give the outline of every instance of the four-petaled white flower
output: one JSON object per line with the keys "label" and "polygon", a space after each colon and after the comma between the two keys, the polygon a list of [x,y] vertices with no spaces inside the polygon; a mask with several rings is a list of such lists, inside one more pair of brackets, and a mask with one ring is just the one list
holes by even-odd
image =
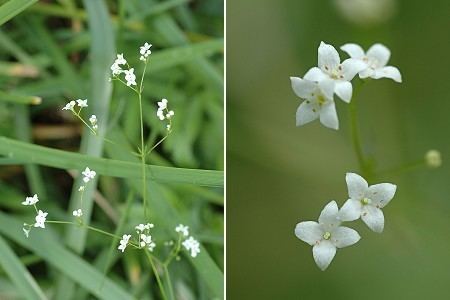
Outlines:
{"label": "four-petaled white flower", "polygon": [[358,174],[352,173],[347,173],[346,180],[348,187],[349,199],[345,202],[339,213],[341,221],[352,221],[361,218],[371,230],[380,233],[383,231],[384,225],[384,216],[381,208],[385,207],[391,200],[393,198],[396,191],[396,185],[389,183],[382,183],[369,186],[366,180]]}
{"label": "four-petaled white flower", "polygon": [[175,231],[182,234],[183,235],[187,237],[189,234],[189,227],[182,224],[178,224],[180,225],[176,226]]}
{"label": "four-petaled white flower", "polygon": [[334,91],[344,102],[350,102],[352,95],[352,86],[351,81],[357,73],[366,68],[366,64],[360,60],[351,58],[347,59],[341,63],[339,55],[336,49],[331,45],[321,42],[321,43],[318,49],[318,67],[311,68],[304,76],[306,79],[319,82],[325,79],[331,79],[334,83]]}
{"label": "four-petaled white flower", "polygon": [[118,246],[118,250],[122,251],[123,253],[126,248],[128,244],[129,240],[131,237],[131,235],[127,235],[125,233],[120,241],[120,245]]}
{"label": "four-petaled white flower", "polygon": [[140,55],[141,53],[140,59],[141,61],[145,61],[150,54],[151,54],[151,50],[150,49],[152,46],[152,44],[148,44],[147,42],[142,46],[140,48]]}
{"label": "four-petaled white flower", "polygon": [[92,170],[89,169],[89,167],[85,167],[87,168],[82,172],[83,177],[84,176],[83,180],[86,184],[88,182],[96,176],[96,172]]}
{"label": "four-petaled white flower", "polygon": [[128,70],[124,70],[126,83],[127,86],[136,85],[137,85],[136,81],[136,77],[134,73],[134,68],[132,68]]}
{"label": "four-petaled white flower", "polygon": [[305,100],[298,108],[296,114],[296,125],[301,126],[314,120],[319,118],[321,123],[325,126],[337,130],[339,126],[339,123],[333,98],[335,83],[329,79],[325,79],[319,82],[308,80],[310,75],[306,74],[304,79],[296,77],[291,77],[291,86],[297,96]]}
{"label": "four-petaled white flower", "polygon": [[35,218],[36,222],[34,225],[34,227],[36,227],[45,228],[45,224],[44,224],[46,220],[46,216],[49,214],[46,212],[42,212],[44,211],[40,210],[39,209],[38,214]]}
{"label": "four-petaled white flower", "polygon": [[80,217],[84,214],[82,214],[82,210],[80,209],[75,210],[73,212],[73,216],[78,217]]}
{"label": "four-petaled white flower", "polygon": [[182,243],[186,250],[190,251],[191,256],[195,258],[200,252],[200,243],[191,236]]}
{"label": "four-petaled white flower", "polygon": [[402,77],[400,72],[397,67],[390,66],[386,66],[389,60],[391,54],[389,49],[385,46],[379,43],[372,45],[366,53],[364,51],[359,45],[353,43],[349,43],[342,46],[341,49],[347,53],[351,58],[359,60],[365,64],[365,68],[359,71],[359,77],[362,78],[368,78],[368,77],[376,79],[383,78],[388,78],[392,79],[397,82],[402,82]]}
{"label": "four-petaled white flower", "polygon": [[140,247],[142,248],[146,246],[147,246],[150,251],[153,251],[156,245],[152,239],[152,236],[150,235],[140,234]]}
{"label": "four-petaled white flower", "polygon": [[81,100],[83,99],[77,99],[76,101],[78,106],[81,107],[88,107],[87,100],[88,99]]}
{"label": "four-petaled white flower", "polygon": [[67,103],[62,109],[63,110],[73,110],[73,109],[76,104],[76,102],[75,101],[71,101]]}
{"label": "four-petaled white flower", "polygon": [[123,65],[127,63],[127,62],[124,57],[123,54],[117,54],[117,57],[113,64],[112,63],[111,70],[113,75],[116,76],[122,73],[123,71],[120,65]]}
{"label": "four-petaled white flower", "polygon": [[356,230],[346,227],[340,226],[341,222],[338,216],[339,214],[339,210],[335,201],[331,201],[325,206],[320,215],[318,221],[320,222],[310,221],[302,222],[297,224],[295,230],[295,235],[303,241],[313,246],[313,256],[317,265],[321,270],[325,270],[329,265],[333,259],[336,253],[336,249],[346,247],[354,244],[360,240],[360,236]]}
{"label": "four-petaled white flower", "polygon": [[35,194],[31,197],[26,197],[25,201],[22,202],[22,205],[35,205],[39,200],[37,194]]}

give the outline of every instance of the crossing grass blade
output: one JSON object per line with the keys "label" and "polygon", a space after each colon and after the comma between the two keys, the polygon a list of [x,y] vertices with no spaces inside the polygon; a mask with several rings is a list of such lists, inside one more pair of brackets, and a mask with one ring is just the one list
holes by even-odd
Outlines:
{"label": "crossing grass blade", "polygon": [[0,25],[1,25],[8,21],[15,16],[20,13],[28,7],[38,1],[36,0],[10,0],[2,5],[1,7],[0,5]]}
{"label": "crossing grass blade", "polygon": [[18,291],[27,299],[35,300],[36,299],[47,299],[44,293],[40,288],[33,277],[23,265],[20,260],[2,237],[0,235],[0,264],[5,271],[16,286]]}
{"label": "crossing grass blade", "polygon": [[[72,169],[81,170],[88,166],[99,174],[107,176],[125,178],[141,178],[141,174],[138,163],[129,162],[95,157],[64,151],[17,141],[9,138],[0,136],[0,154],[5,156],[10,159],[22,160],[41,165],[64,169]],[[223,171],[190,169],[147,165],[149,179],[160,182],[177,183],[187,183],[196,185],[216,187],[223,187],[224,178]]]}
{"label": "crossing grass blade", "polygon": [[[21,233],[22,222],[0,211],[0,233],[39,256],[62,273],[70,278],[97,297],[101,299],[115,300],[134,299],[131,295],[118,285],[109,279],[104,279],[102,273],[94,268],[87,262],[62,246],[62,244],[49,234],[48,230],[33,230],[28,239]],[[99,283],[104,280],[103,288],[99,289]]]}

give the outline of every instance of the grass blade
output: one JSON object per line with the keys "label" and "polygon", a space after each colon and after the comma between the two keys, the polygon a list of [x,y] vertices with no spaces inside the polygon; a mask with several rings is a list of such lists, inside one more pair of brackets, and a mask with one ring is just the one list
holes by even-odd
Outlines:
{"label": "grass blade", "polygon": [[[115,177],[136,179],[141,178],[141,174],[138,163],[129,162],[95,157],[59,150],[17,141],[9,138],[0,136],[0,153],[8,158],[27,161],[27,162],[52,167],[63,169],[73,169],[80,170],[88,166],[96,171],[100,175]],[[223,171],[190,169],[147,165],[149,179],[160,182],[175,183],[187,183],[196,185],[218,187],[223,187]]]}
{"label": "grass blade", "polygon": [[0,263],[4,271],[6,272],[22,294],[26,299],[47,299],[47,298],[36,282],[32,276],[28,271],[23,265],[20,260],[2,237],[0,235]]}
{"label": "grass blade", "polygon": [[0,25],[4,24],[6,22],[21,12],[34,3],[38,1],[36,0],[11,0],[3,4],[0,8]]}

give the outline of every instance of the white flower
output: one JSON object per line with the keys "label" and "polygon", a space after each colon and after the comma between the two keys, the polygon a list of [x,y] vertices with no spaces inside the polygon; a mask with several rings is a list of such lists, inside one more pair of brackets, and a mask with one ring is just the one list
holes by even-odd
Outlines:
{"label": "white flower", "polygon": [[122,73],[123,72],[122,68],[118,65],[119,64],[113,63],[111,67],[112,74],[115,76],[116,76]]}
{"label": "white flower", "polygon": [[301,240],[313,246],[313,257],[317,265],[321,270],[325,270],[329,265],[333,259],[336,253],[336,249],[346,247],[354,244],[360,240],[360,236],[356,230],[346,227],[340,226],[341,222],[338,217],[339,210],[335,201],[331,201],[325,206],[320,215],[318,221],[320,222],[311,221],[301,222],[296,225],[295,234]]}
{"label": "white flower", "polygon": [[337,130],[339,126],[339,123],[333,98],[334,90],[334,81],[327,79],[317,82],[306,79],[302,79],[297,77],[291,77],[291,85],[296,95],[305,100],[297,109],[296,118],[296,125],[301,126],[314,120],[319,118],[321,123],[325,126]]}
{"label": "white flower", "polygon": [[82,173],[83,177],[84,176],[83,180],[86,184],[88,182],[96,176],[96,172],[92,170],[90,170],[87,166],[86,168]]}
{"label": "white flower", "polygon": [[170,131],[171,130],[171,126],[172,125],[168,124],[166,126],[167,131]]}
{"label": "white flower", "polygon": [[158,110],[157,112],[157,116],[161,121],[165,119],[164,112],[162,110]]}
{"label": "white flower", "polygon": [[166,99],[162,99],[161,101],[157,102],[158,108],[157,112],[157,116],[161,121],[165,119],[167,116],[168,120],[174,113],[173,111],[168,112],[168,113],[166,116],[164,113],[165,110],[167,110],[168,100]]}
{"label": "white flower", "polygon": [[87,99],[81,100],[83,99],[77,99],[76,101],[79,107],[88,107],[87,103]]}
{"label": "white flower", "polygon": [[149,49],[153,46],[150,44],[148,44],[147,42],[142,46],[140,47],[140,51],[141,57],[140,55],[140,60],[145,61],[150,54],[151,54],[151,50]]}
{"label": "white flower", "polygon": [[156,245],[152,240],[151,242],[147,244],[149,251],[153,252],[153,251],[156,246]]}
{"label": "white flower", "polygon": [[369,186],[366,180],[357,174],[353,173],[346,173],[346,180],[348,187],[348,191],[350,199],[346,201],[340,211],[340,218],[344,221],[352,221],[361,218],[367,225],[370,229],[376,232],[381,233],[384,227],[384,216],[381,208],[385,207],[390,201],[393,198],[396,191],[396,185],[389,183],[382,183]]}
{"label": "white flower", "polygon": [[78,191],[84,191],[85,190],[85,186],[83,185],[79,187]]}
{"label": "white flower", "polygon": [[341,49],[347,53],[348,53],[351,58],[356,59],[361,61],[365,64],[365,68],[359,71],[359,78],[366,78],[370,77],[375,79],[384,78],[388,78],[392,79],[397,82],[402,82],[401,74],[398,68],[391,66],[386,66],[387,63],[390,57],[390,50],[385,46],[379,43],[372,45],[365,54],[364,51],[358,44],[349,43],[342,46]]}
{"label": "white flower", "polygon": [[150,223],[148,223],[144,225],[144,228],[148,230],[152,228],[154,228],[154,224]]}
{"label": "white flower", "polygon": [[46,212],[42,212],[44,211],[40,210],[39,209],[38,214],[35,218],[36,222],[34,225],[34,227],[36,227],[45,228],[45,224],[44,224],[46,220],[46,216],[49,214]]}
{"label": "white flower", "polygon": [[152,239],[152,236],[150,235],[140,234],[140,246],[141,248],[147,246],[151,252],[152,251],[156,245]]}
{"label": "white flower", "polygon": [[128,70],[124,70],[126,83],[127,86],[136,85],[136,77],[134,73],[134,68],[132,68]]}
{"label": "white flower", "polygon": [[157,102],[158,108],[158,110],[163,110],[167,108],[168,100],[164,98],[165,99],[160,100],[162,101]]}
{"label": "white flower", "polygon": [[78,209],[73,211],[73,216],[77,217],[81,217],[83,214],[81,209]]}
{"label": "white flower", "polygon": [[189,227],[182,224],[178,224],[180,225],[176,226],[175,231],[179,233],[181,233],[185,236],[188,236],[189,234]]}
{"label": "white flower", "polygon": [[126,248],[130,238],[131,238],[131,235],[123,235],[122,239],[120,241],[120,245],[118,246],[118,250],[122,251],[123,253]]}
{"label": "white flower", "polygon": [[144,224],[140,224],[136,226],[135,229],[140,232],[143,232],[145,228],[145,225]]}
{"label": "white flower", "polygon": [[186,250],[190,251],[191,256],[195,258],[200,252],[200,245],[198,241],[196,240],[191,236],[189,238],[185,240],[182,244],[186,249]]}
{"label": "white flower", "polygon": [[65,105],[62,109],[63,110],[72,110],[74,107],[76,103],[75,101],[71,101]]}
{"label": "white flower", "polygon": [[339,55],[335,48],[328,44],[321,42],[321,43],[318,49],[318,67],[313,67],[305,74],[304,79],[318,82],[328,78],[334,81],[334,91],[344,102],[350,102],[352,95],[352,85],[350,81],[354,78],[355,75],[366,67],[366,64],[360,60],[351,58],[346,60],[341,63]]}
{"label": "white flower", "polygon": [[169,119],[173,116],[174,116],[174,112],[175,111],[171,110],[166,114],[166,118]]}
{"label": "white flower", "polygon": [[123,65],[127,63],[126,59],[124,58],[123,54],[117,54],[117,57],[114,63],[118,65]]}
{"label": "white flower", "polygon": [[95,125],[97,123],[97,119],[96,115],[91,115],[91,118],[90,116],[89,120],[92,125]]}
{"label": "white flower", "polygon": [[39,200],[37,194],[34,194],[33,197],[26,197],[25,201],[22,202],[22,205],[35,205]]}

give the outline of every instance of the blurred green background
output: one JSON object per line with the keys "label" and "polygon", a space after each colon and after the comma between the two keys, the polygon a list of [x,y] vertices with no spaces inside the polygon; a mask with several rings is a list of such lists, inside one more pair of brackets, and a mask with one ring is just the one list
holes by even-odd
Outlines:
{"label": "blurred green background", "polygon": [[[450,296],[448,285],[450,274],[450,217],[448,153],[450,149],[449,118],[450,39],[446,33],[450,27],[450,2],[446,0],[420,1],[376,1],[367,14],[355,10],[356,1],[331,1],[268,0],[252,1],[228,0],[227,5],[227,194],[227,291],[229,299],[444,299]],[[360,128],[365,153],[375,158],[377,171],[384,170],[421,159],[427,150],[435,148],[443,153],[443,167],[433,170],[423,167],[408,173],[378,176],[376,182],[392,182],[398,185],[396,197],[385,209],[385,231],[381,234],[371,233],[360,220],[349,225],[358,230],[362,237],[359,243],[351,247],[339,250],[328,270],[321,272],[313,261],[311,247],[294,236],[294,227],[299,221],[316,220],[324,205],[333,199],[341,206],[348,197],[344,173],[359,170],[351,142],[348,121],[348,105],[335,97],[340,123],[340,131],[328,130],[317,121],[299,128],[295,127],[295,112],[300,102],[291,89],[289,76],[303,76],[309,68],[317,65],[317,48],[321,40],[338,47],[350,41],[360,44],[366,49],[377,41],[387,45],[392,51],[390,64],[399,67],[403,76],[403,84],[397,84],[387,79],[372,81],[363,88],[358,96]],[[377,4],[386,6],[378,14]],[[343,13],[346,7],[355,9]],[[340,51],[341,58],[348,57]]]}

